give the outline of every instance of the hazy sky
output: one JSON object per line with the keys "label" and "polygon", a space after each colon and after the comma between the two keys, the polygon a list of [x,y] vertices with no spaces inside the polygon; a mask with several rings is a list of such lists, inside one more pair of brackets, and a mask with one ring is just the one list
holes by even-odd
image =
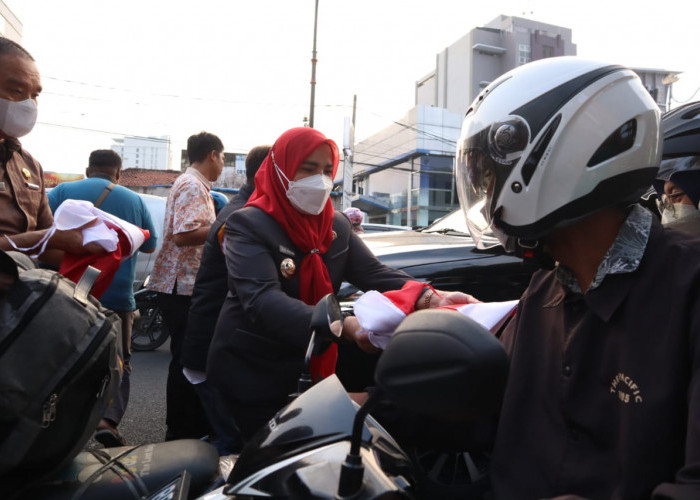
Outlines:
{"label": "hazy sky", "polygon": [[[3,0],[23,22],[23,44],[34,56],[42,74],[44,90],[40,98],[38,126],[22,143],[49,171],[83,172],[90,150],[111,147],[113,136],[171,136],[175,167],[186,137],[203,129],[221,136],[228,152],[245,152],[256,144],[271,143],[286,129],[300,125],[309,111],[314,0],[61,0]],[[344,118],[351,115],[353,95],[357,94],[357,141],[361,140],[402,117],[414,104],[415,82],[435,68],[435,55],[477,26],[485,25],[500,14],[521,16],[570,28],[580,56],[639,67],[658,68],[685,72],[674,88],[674,98],[688,101],[700,87],[700,65],[696,51],[700,2],[629,0],[590,0],[579,2],[539,0],[476,2],[465,0],[320,0],[318,17],[315,127],[341,144]]]}

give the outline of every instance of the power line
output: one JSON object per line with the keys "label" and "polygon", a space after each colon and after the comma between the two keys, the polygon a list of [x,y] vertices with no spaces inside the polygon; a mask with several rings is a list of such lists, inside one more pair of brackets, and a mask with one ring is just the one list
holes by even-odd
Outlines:
{"label": "power line", "polygon": [[698,87],[687,100],[679,100],[672,96],[671,99],[677,103],[680,104],[684,104],[689,102],[695,97],[698,92],[700,92],[700,87]]}

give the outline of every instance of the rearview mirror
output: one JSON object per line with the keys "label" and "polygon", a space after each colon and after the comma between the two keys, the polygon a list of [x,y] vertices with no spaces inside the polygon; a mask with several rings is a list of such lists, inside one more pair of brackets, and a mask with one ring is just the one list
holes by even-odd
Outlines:
{"label": "rearview mirror", "polygon": [[496,415],[500,409],[508,377],[509,361],[502,345],[489,331],[473,320],[456,311],[446,310],[423,310],[411,314],[400,324],[379,360],[375,373],[376,385],[398,406],[439,420],[468,421]]}
{"label": "rearview mirror", "polygon": [[338,301],[334,294],[326,294],[316,305],[313,312],[310,325],[310,330],[313,331],[318,339],[336,340],[340,337],[342,330],[342,315],[340,306]]}

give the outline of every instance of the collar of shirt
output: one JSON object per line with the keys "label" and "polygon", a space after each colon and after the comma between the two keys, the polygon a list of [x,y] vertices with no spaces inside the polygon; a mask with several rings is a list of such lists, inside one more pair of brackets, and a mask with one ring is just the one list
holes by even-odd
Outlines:
{"label": "collar of shirt", "polygon": [[203,174],[193,167],[188,167],[185,172],[185,174],[191,175],[195,177],[203,183],[207,189],[207,190],[211,190],[212,186],[212,182],[207,179]]}
{"label": "collar of shirt", "polygon": [[[635,271],[640,263],[650,235],[653,215],[649,211],[638,205],[634,205],[622,226],[614,242],[608,250],[599,267],[588,291],[596,289],[602,282],[607,275],[629,273]],[[577,281],[571,272],[563,266],[558,266],[556,270],[557,279],[567,288],[571,291],[580,294],[582,291]]]}
{"label": "collar of shirt", "polygon": [[7,138],[0,140],[0,157],[3,162],[7,162],[12,156],[14,152],[19,152],[21,149],[21,143],[16,139]]}

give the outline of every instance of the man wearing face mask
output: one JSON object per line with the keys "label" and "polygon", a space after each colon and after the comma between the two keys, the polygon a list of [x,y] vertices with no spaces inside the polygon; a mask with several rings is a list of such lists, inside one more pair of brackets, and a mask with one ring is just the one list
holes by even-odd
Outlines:
{"label": "man wearing face mask", "polygon": [[0,175],[0,234],[12,235],[51,227],[53,220],[43,184],[43,171],[39,164],[21,145],[18,139],[31,131],[37,119],[37,98],[42,89],[38,70],[32,56],[18,44],[6,38],[0,38],[0,159],[2,165]]}
{"label": "man wearing face mask", "polygon": [[700,101],[684,105],[664,114],[662,121],[664,137],[663,159],[654,186],[659,198],[662,222],[665,226],[700,236],[700,212],[697,207],[700,202]]}
{"label": "man wearing face mask", "polygon": [[[0,37],[0,250],[14,250],[9,236],[16,247],[23,248],[33,247],[53,224],[53,217],[47,199],[43,181],[43,171],[40,165],[21,145],[18,139],[29,133],[33,128],[37,118],[37,99],[42,89],[39,72],[32,56],[18,44],[4,37]],[[42,260],[58,264],[62,255],[61,250],[77,253],[102,251],[100,245],[93,244],[83,247],[82,235],[79,229],[68,231],[56,231],[49,240],[46,251],[41,256]]]}

